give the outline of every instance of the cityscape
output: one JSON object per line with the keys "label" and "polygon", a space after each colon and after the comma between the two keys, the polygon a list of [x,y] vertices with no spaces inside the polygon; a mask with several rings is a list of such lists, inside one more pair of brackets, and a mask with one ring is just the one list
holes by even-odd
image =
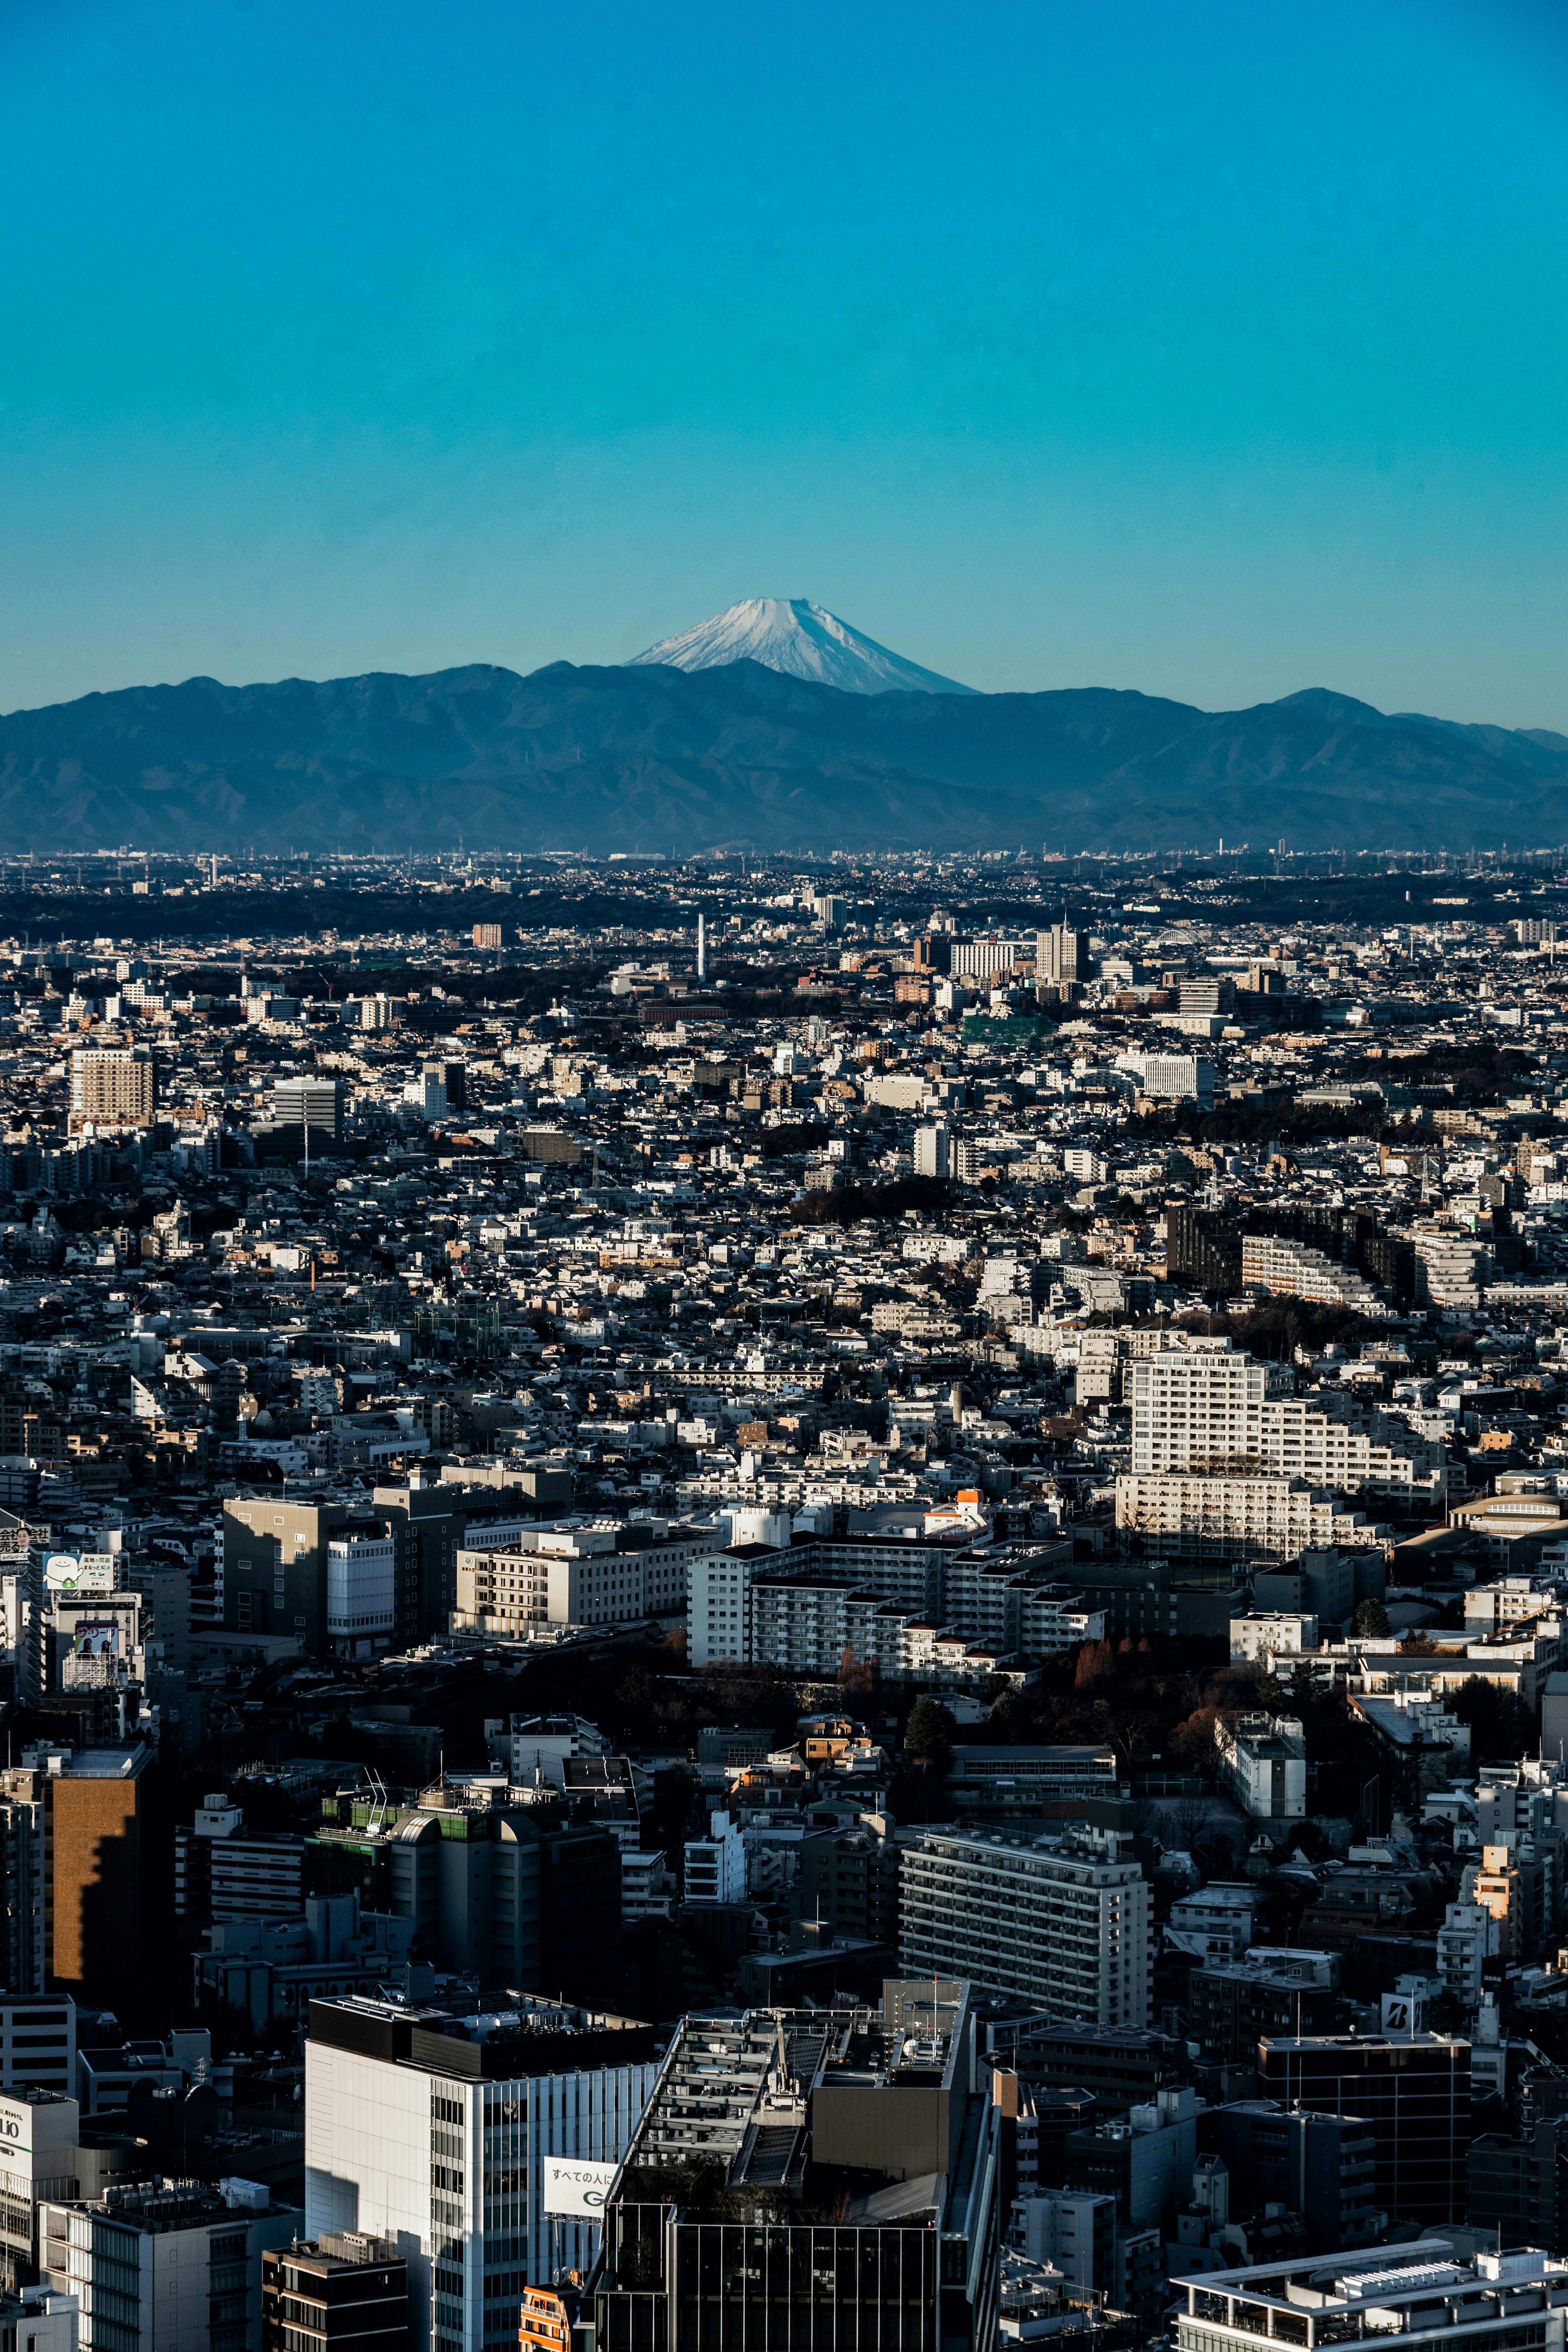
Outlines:
{"label": "cityscape", "polygon": [[1194,2347],[1309,2323],[1451,2329],[1568,2308],[1568,971],[1557,977],[1561,857],[1312,860],[1217,851],[1155,867],[1023,850],[1001,856],[262,862],[111,854],[7,868],[0,992],[5,1949],[0,2093],[4,2289],[41,2346],[417,2344],[657,2347],[736,2328],[901,2345],[1082,2336]]}
{"label": "cityscape", "polygon": [[0,2352],[1568,2352],[1568,18],[1560,5],[876,0],[816,12],[490,0],[15,0],[0,9],[5,213],[0,458]]}

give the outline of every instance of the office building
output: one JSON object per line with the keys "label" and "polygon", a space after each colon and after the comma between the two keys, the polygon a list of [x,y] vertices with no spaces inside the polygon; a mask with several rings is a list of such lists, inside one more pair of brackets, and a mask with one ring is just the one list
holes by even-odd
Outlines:
{"label": "office building", "polygon": [[174,1831],[174,1916],[205,1923],[294,1916],[302,1909],[303,1837],[284,1832],[247,1834],[243,1809],[221,1790],[206,1795],[190,1824],[179,1824]]}
{"label": "office building", "polygon": [[1200,2144],[1222,2158],[1229,2173],[1230,2217],[1243,2222],[1274,2204],[1305,2221],[1310,2252],[1331,2253],[1374,2244],[1390,2220],[1376,2205],[1376,2135],[1363,2118],[1283,2109],[1276,2103],[1251,2099],[1210,2108],[1200,2119]]}
{"label": "office building", "polygon": [[[996,2340],[1002,2118],[978,2053],[969,1987],[927,1980],[885,1983],[880,2006],[798,2011],[773,2009],[683,2019],[605,2210],[604,2250],[593,2278],[595,2341],[601,2352],[691,2345],[729,2352],[765,2344],[773,2352],[975,2352]],[[758,2225],[739,2218],[766,2201],[765,2261],[747,2254],[764,2242]]]}
{"label": "office building", "polygon": [[343,1135],[344,1087],[340,1079],[296,1076],[276,1082],[271,1092],[271,1118],[276,1124],[300,1129],[302,1143],[307,1134],[311,1150],[340,1143]]}
{"label": "office building", "polygon": [[1258,2039],[1266,2035],[1316,2036],[1331,2032],[1339,2021],[1339,1957],[1332,1953],[1295,1948],[1254,1947],[1233,1962],[1209,1958],[1190,1970],[1187,1979],[1188,2031],[1207,2058],[1229,2064],[1254,2063]]}
{"label": "office building", "polygon": [[985,1993],[1037,2003],[1060,2019],[1142,2027],[1149,2019],[1152,1893],[1136,1862],[1119,1859],[1115,1834],[1089,1832],[1036,1838],[932,1832],[904,1851],[900,1864],[900,1961],[905,1970],[966,1978]]}
{"label": "office building", "polygon": [[1090,966],[1090,936],[1064,923],[1038,932],[1036,940],[1036,980],[1056,983],[1080,983],[1088,979]]}
{"label": "office building", "polygon": [[294,1637],[306,1655],[325,1654],[327,1551],[331,1537],[348,1519],[348,1507],[343,1503],[300,1504],[268,1496],[226,1501],[221,1527],[224,1626],[228,1632]]}
{"label": "office building", "polygon": [[125,1049],[78,1048],[70,1055],[70,1116],[73,1127],[84,1124],[142,1127],[152,1124],[157,1106],[156,1069],[150,1048],[140,1047]]}
{"label": "office building", "polygon": [[598,2225],[581,2200],[573,2219],[551,2220],[551,2158],[597,2168],[601,2188],[628,2147],[657,2075],[660,2040],[654,2029],[561,2005],[531,2002],[503,2012],[470,2017],[369,1999],[313,2003],[305,2053],[306,2234],[358,2231],[396,2244],[406,2263],[410,2340],[441,2352],[474,2352],[515,2344],[522,2288],[559,2269],[586,2270],[598,2244]]}
{"label": "office building", "polygon": [[215,2188],[202,2180],[156,2180],[151,2183],[111,2184],[97,2200],[45,2201],[40,2212],[40,2256],[47,2286],[78,2298],[80,2352],[261,2352],[261,2266],[264,2251],[288,2243],[300,2229],[299,2208],[274,2205],[266,2189],[237,2179]]}
{"label": "office building", "polygon": [[1265,2038],[1258,2046],[1258,2091],[1281,2105],[1361,2118],[1372,2127],[1375,2144],[1375,2202],[1393,2218],[1435,2227],[1464,2219],[1466,2209],[1466,2153],[1470,2137],[1471,2045],[1457,2037],[1418,2032],[1401,2038],[1320,2036]]}
{"label": "office building", "polygon": [[[36,1808],[43,1822],[43,1974],[49,1992],[71,1996],[79,2004],[110,2007],[126,2000],[127,1955],[141,1955],[146,1876],[155,1862],[150,1824],[157,1780],[157,1750],[140,1742],[119,1747],[76,1749],[63,1744],[24,1748],[20,1766],[8,1773],[9,1801]],[[36,1817],[25,1845],[26,1884],[17,1880],[15,1899],[36,1902],[39,1877]],[[28,1948],[37,1954],[37,1921],[28,1921]]]}
{"label": "office building", "polygon": [[1371,2338],[1396,2338],[1403,2352],[1459,2352],[1468,2346],[1521,2347],[1552,2343],[1568,2310],[1568,2261],[1536,2251],[1465,2252],[1436,2234],[1413,2242],[1380,2246],[1350,2263],[1311,2253],[1238,2269],[1217,2269],[1172,2280],[1179,2298],[1173,2335],[1176,2352],[1260,2352],[1283,2341],[1316,2348]]}
{"label": "office building", "polygon": [[364,1911],[413,1923],[415,1959],[512,1991],[566,1993],[595,2008],[613,2009],[621,1998],[623,1954],[619,1852],[611,1829],[590,1825],[542,1829],[531,1808],[496,1801],[488,1785],[460,1789],[440,1783],[425,1790],[416,1807],[366,1806],[361,1823],[323,1828],[306,1842],[305,1881],[308,1893],[335,1896],[356,1892]]}
{"label": "office building", "polygon": [[391,1648],[396,1623],[396,1547],[390,1532],[344,1529],[328,1540],[326,1588],[326,1647],[331,1655],[345,1659],[366,1658]]}
{"label": "office building", "polygon": [[264,2252],[262,2259],[261,2310],[261,2352],[408,2352],[407,2263],[390,2242],[344,2231]]}
{"label": "office building", "polygon": [[1502,2246],[1562,2245],[1568,2221],[1568,2118],[1554,2115],[1532,2118],[1517,2139],[1494,2133],[1473,2139],[1467,2152],[1468,2219],[1472,2229],[1494,2234]]}

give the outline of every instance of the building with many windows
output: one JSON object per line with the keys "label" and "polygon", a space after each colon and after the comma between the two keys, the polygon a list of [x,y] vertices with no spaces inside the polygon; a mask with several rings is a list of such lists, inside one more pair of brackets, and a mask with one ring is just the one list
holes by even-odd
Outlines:
{"label": "building with many windows", "polygon": [[70,1055],[70,1116],[73,1127],[85,1123],[140,1127],[150,1126],[157,1107],[156,1067],[149,1047],[129,1048],[79,1048]]}
{"label": "building with many windows", "polygon": [[985,1993],[1037,2003],[1059,2019],[1143,2027],[1150,2017],[1151,1891],[1136,1862],[1120,1860],[1114,1833],[1089,1832],[1036,1838],[939,1830],[905,1850],[900,1862],[900,1964],[910,1972],[963,1977]]}
{"label": "building with many windows", "polygon": [[46,2284],[79,2302],[80,2352],[261,2352],[261,2262],[265,2250],[287,2244],[299,2231],[300,2210],[273,2204],[266,2189],[236,2179],[215,2189],[205,2181],[159,2179],[150,2183],[111,2184],[98,2200],[44,2203],[40,2215],[40,2252]]}
{"label": "building with many windows", "polygon": [[1396,2338],[1403,2352],[1540,2352],[1562,2343],[1568,2313],[1568,2260],[1537,2251],[1460,2252],[1448,2241],[1436,2237],[1347,2254],[1305,2256],[1239,2269],[1215,2270],[1173,2281],[1179,2297],[1173,2336],[1178,2352],[1258,2352],[1285,2341],[1308,2352],[1356,2341]]}
{"label": "building with many windows", "polygon": [[262,2352],[408,2352],[406,2263],[392,2243],[356,2232],[326,2233],[320,2239],[267,2252],[262,2261]]}
{"label": "building with many windows", "polygon": [[313,2002],[305,2053],[306,2234],[358,2231],[395,2242],[406,2262],[410,2340],[438,2352],[479,2352],[516,2345],[521,2293],[531,2281],[570,2267],[586,2271],[599,2242],[595,2220],[547,2221],[547,2160],[578,2158],[612,2168],[626,2152],[658,2074],[662,2038],[652,2028],[542,2000],[480,2017],[358,1998]]}
{"label": "building with many windows", "polygon": [[978,2352],[995,2344],[1001,2222],[1001,2119],[980,2053],[969,1986],[931,1979],[885,1981],[879,2005],[803,2010],[771,2008],[683,2019],[605,2208],[603,2254],[593,2278],[595,2339],[601,2352],[698,2346],[721,2352]]}

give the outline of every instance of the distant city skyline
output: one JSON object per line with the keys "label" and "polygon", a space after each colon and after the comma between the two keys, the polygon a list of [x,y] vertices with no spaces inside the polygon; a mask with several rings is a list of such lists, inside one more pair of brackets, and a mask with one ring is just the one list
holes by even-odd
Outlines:
{"label": "distant city skyline", "polygon": [[6,560],[0,580],[0,709],[206,673],[232,682],[493,663],[616,662],[747,597],[812,598],[910,660],[987,691],[1100,684],[1233,710],[1319,685],[1397,710],[1566,730],[1563,252],[1568,245],[1568,42],[1540,7],[1397,1],[1272,15],[1222,0],[1174,12],[1138,0],[1105,15],[996,0],[958,19],[920,0],[784,26],[697,1],[657,17],[620,4],[578,13],[384,5],[18,5],[0,24],[0,113],[11,169],[0,430]]}

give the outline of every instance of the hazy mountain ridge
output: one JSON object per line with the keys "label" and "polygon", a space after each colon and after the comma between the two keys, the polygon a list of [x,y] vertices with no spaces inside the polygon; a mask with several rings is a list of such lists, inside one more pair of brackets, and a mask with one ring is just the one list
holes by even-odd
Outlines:
{"label": "hazy mountain ridge", "polygon": [[1315,688],[1243,711],[1216,713],[1127,690],[1081,688],[1032,695],[850,694],[744,661],[688,672],[659,667],[549,667],[526,677],[485,664],[432,674],[228,687],[208,678],[127,689],[0,718],[0,835],[12,848],[402,848],[489,845],[523,849],[1052,845],[1163,846],[1284,838],[1293,846],[1559,841],[1568,831],[1568,739],[1411,715],[1386,716],[1354,699]]}

